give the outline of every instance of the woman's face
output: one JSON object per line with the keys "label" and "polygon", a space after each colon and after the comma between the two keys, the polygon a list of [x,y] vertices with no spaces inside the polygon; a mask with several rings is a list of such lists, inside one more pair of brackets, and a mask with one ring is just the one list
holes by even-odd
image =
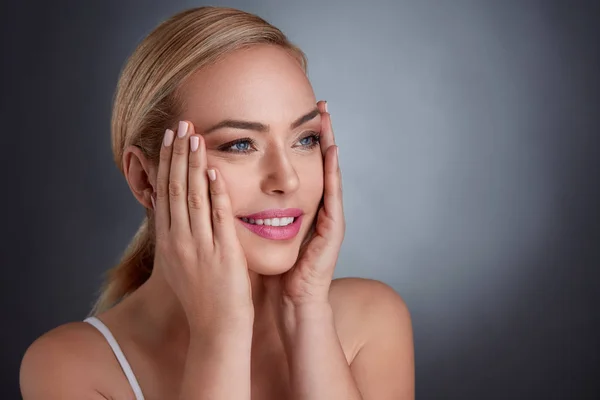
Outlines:
{"label": "woman's face", "polygon": [[[187,80],[182,91],[185,105],[181,120],[191,120],[197,133],[203,135],[207,149],[208,165],[218,168],[225,180],[232,204],[237,234],[247,258],[249,269],[259,274],[270,275],[283,273],[292,267],[298,255],[299,248],[315,217],[323,192],[323,166],[322,155],[316,135],[321,132],[321,118],[316,107],[316,100],[310,83],[298,62],[284,50],[274,46],[261,45],[231,53],[217,63],[202,69]],[[242,218],[262,211],[291,208],[300,209],[303,215],[288,228],[264,228],[270,221],[262,220],[263,226],[247,224]],[[259,231],[273,231],[280,234],[292,231],[294,227],[300,230],[291,238],[264,237]],[[245,121],[249,124],[227,124],[214,130],[210,129],[224,121]]]}

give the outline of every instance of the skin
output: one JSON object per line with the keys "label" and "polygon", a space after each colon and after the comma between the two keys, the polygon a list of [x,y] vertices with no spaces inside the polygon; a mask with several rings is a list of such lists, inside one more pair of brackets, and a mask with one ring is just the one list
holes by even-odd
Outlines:
{"label": "skin", "polygon": [[[270,241],[252,233],[235,218],[235,231],[246,256],[254,306],[254,320],[252,340],[252,397],[262,399],[280,399],[295,393],[300,398],[401,399],[414,399],[414,359],[410,315],[401,297],[390,287],[378,281],[354,278],[331,280],[345,229],[342,200],[341,179],[331,121],[324,102],[317,102],[309,81],[297,62],[283,50],[272,46],[256,46],[231,53],[217,64],[198,71],[183,86],[185,108],[180,118],[205,139],[208,166],[217,169],[226,186],[234,216],[242,216],[270,208],[299,207],[305,212],[300,234],[290,241]],[[119,304],[98,317],[110,328],[126,355],[147,398],[168,398],[178,392],[190,340],[188,321],[174,293],[163,276],[155,271],[148,281]],[[21,385],[25,398],[37,399],[34,387],[51,392],[63,383],[109,397],[132,396],[131,389],[103,336],[87,323],[73,322],[49,331],[30,346],[21,366]],[[152,208],[151,196],[155,192],[158,166],[148,161],[137,147],[130,146],[124,154],[125,176],[136,199],[147,208]],[[269,127],[266,131],[224,128],[205,133],[209,128],[226,119],[254,121]],[[257,142],[233,146],[236,153],[222,151],[223,144],[248,136]],[[318,111],[298,127],[290,130],[290,123],[314,110]],[[321,145],[309,148],[312,133],[321,134]],[[307,238],[312,220],[317,222],[316,232]],[[67,377],[56,372],[56,364]],[[319,207],[324,195],[324,208]]]}

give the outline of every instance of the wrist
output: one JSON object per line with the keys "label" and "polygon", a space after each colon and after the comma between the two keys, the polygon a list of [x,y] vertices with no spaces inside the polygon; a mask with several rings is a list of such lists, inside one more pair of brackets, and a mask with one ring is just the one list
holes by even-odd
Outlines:
{"label": "wrist", "polygon": [[280,327],[284,334],[289,338],[293,338],[298,331],[304,327],[316,325],[322,325],[334,322],[332,308],[329,302],[320,302],[318,303],[311,303],[297,304],[287,303],[281,306],[279,313],[279,321],[281,321]]}
{"label": "wrist", "polygon": [[210,352],[221,353],[231,351],[240,351],[251,348],[253,333],[252,328],[240,328],[233,330],[215,330],[200,332],[196,330],[190,330],[190,334],[189,347],[196,349],[204,349],[204,351]]}
{"label": "wrist", "polygon": [[307,303],[294,305],[290,304],[284,307],[284,312],[295,319],[298,323],[299,322],[326,321],[333,318],[333,311],[330,302],[319,302],[317,303]]}
{"label": "wrist", "polygon": [[329,303],[310,303],[312,304],[290,305],[281,308],[280,313],[280,334],[284,347],[285,353],[290,360],[296,359],[299,353],[308,351],[307,346],[312,347],[314,344],[313,339],[326,337],[331,332],[335,332],[335,324],[332,307]]}
{"label": "wrist", "polygon": [[208,341],[215,341],[220,339],[227,340],[232,340],[244,338],[252,336],[254,320],[253,316],[250,315],[242,318],[234,318],[223,320],[212,320],[207,323],[198,321],[194,319],[189,320],[190,340],[194,338],[203,338]]}

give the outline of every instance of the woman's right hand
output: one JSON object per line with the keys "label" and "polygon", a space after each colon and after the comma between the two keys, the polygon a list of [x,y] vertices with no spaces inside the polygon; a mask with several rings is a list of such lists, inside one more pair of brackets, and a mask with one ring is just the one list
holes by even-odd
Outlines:
{"label": "woman's right hand", "polygon": [[254,317],[251,287],[245,256],[236,234],[234,216],[224,180],[217,169],[208,170],[205,143],[201,135],[196,135],[191,122],[181,121],[176,132],[167,129],[161,148],[157,177],[157,189],[155,205],[156,241],[154,268],[159,268],[179,299],[188,319],[192,331],[219,334],[246,326],[251,329]]}

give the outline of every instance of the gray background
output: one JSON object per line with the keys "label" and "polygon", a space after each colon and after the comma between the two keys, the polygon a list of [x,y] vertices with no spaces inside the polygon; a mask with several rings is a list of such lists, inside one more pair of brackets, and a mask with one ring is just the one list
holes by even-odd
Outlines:
{"label": "gray background", "polygon": [[[328,99],[337,136],[344,179],[347,232],[336,276],[361,276],[383,280],[400,292],[411,309],[415,333],[417,398],[422,399],[597,399],[598,332],[599,190],[597,182],[600,116],[599,3],[576,1],[381,1],[377,2],[264,0],[248,3],[240,1],[212,2],[257,13],[282,30],[309,55],[309,75],[319,99]],[[42,333],[65,322],[84,319],[101,281],[101,274],[118,259],[144,215],[111,159],[109,128],[111,100],[121,66],[138,41],[163,19],[180,10],[207,3],[188,1],[111,1],[2,2],[2,90],[1,97],[2,145],[2,311],[2,398],[18,398],[18,366],[26,347]]]}

